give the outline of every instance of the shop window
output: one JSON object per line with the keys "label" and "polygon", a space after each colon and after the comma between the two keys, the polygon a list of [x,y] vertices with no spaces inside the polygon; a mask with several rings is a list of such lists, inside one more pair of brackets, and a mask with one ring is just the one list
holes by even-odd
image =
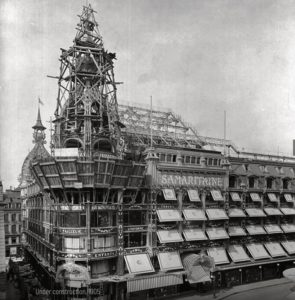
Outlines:
{"label": "shop window", "polygon": [[136,232],[134,233],[130,233],[125,235],[124,238],[124,247],[128,248],[131,247],[142,247],[146,245],[146,233]]}
{"label": "shop window", "polygon": [[255,188],[255,178],[253,177],[249,177],[249,188]]}
{"label": "shop window", "polygon": [[91,276],[92,278],[96,278],[102,276],[108,276],[110,273],[110,269],[109,260],[105,260],[101,261],[97,261],[92,263],[91,268]]}
{"label": "shop window", "polygon": [[229,176],[229,187],[233,188],[236,187],[236,177],[234,176]]}
{"label": "shop window", "polygon": [[64,247],[66,251],[68,250],[73,251],[77,251],[84,250],[85,248],[85,239],[83,238],[79,238],[65,237],[64,240]]}
{"label": "shop window", "polygon": [[91,213],[91,227],[105,227],[110,226],[109,221],[108,214],[107,212],[93,211]]}
{"label": "shop window", "polygon": [[93,249],[101,249],[99,250],[113,248],[115,247],[115,240],[114,236],[103,236],[101,237],[94,237],[93,240]]}
{"label": "shop window", "polygon": [[287,179],[283,179],[283,189],[288,189],[289,184],[289,180]]}
{"label": "shop window", "polygon": [[272,188],[273,184],[273,179],[271,178],[267,178],[267,188],[270,189]]}
{"label": "shop window", "polygon": [[75,212],[69,212],[61,214],[61,226],[64,227],[85,227],[86,225],[86,217],[85,213]]}

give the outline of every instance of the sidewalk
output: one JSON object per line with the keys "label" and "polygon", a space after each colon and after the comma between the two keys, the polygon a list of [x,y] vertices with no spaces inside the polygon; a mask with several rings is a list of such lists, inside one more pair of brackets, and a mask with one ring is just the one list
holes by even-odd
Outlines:
{"label": "sidewalk", "polygon": [[[289,284],[293,283],[289,280],[284,278],[279,278],[281,279],[276,279],[264,281],[243,285],[236,286],[229,289],[218,289],[217,288],[215,298],[213,295],[213,291],[210,291],[210,293],[200,294],[198,294],[194,291],[190,291],[174,297],[169,297],[169,299],[174,300],[213,300],[214,299],[218,300],[227,299],[227,298],[236,294],[242,294],[242,293],[257,289],[276,286],[277,285],[282,285]],[[168,298],[162,298],[163,300]]]}

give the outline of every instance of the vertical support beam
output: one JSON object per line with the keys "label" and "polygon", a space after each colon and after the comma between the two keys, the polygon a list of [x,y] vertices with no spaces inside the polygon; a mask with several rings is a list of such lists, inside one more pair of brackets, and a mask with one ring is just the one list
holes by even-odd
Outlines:
{"label": "vertical support beam", "polygon": [[[183,200],[184,195],[184,191],[181,189],[179,189],[177,193],[178,207],[178,209],[181,215],[182,212]],[[179,229],[180,234],[182,234],[183,228],[183,222],[179,222],[179,226],[178,231]]]}
{"label": "vertical support beam", "polygon": [[117,240],[118,256],[117,261],[117,275],[123,275],[124,273],[124,245],[123,226],[123,190],[118,190],[117,195],[117,202],[118,207],[117,211],[118,215],[117,220],[118,233]]}

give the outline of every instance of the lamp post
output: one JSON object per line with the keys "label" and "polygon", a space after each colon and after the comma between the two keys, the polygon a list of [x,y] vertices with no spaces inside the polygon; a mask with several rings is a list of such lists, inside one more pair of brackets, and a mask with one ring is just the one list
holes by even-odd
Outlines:
{"label": "lamp post", "polygon": [[210,273],[210,277],[213,287],[213,298],[216,298],[216,277],[214,273],[214,271]]}

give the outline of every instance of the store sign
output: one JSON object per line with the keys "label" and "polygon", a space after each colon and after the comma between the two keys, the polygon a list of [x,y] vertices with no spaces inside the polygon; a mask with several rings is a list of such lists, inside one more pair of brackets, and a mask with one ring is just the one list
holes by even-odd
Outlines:
{"label": "store sign", "polygon": [[91,211],[102,210],[116,210],[116,206],[114,205],[92,205],[91,207]]}
{"label": "store sign", "polygon": [[116,251],[102,252],[98,253],[94,253],[90,256],[93,258],[99,258],[110,257],[117,256],[117,251],[115,250]]}
{"label": "store sign", "polygon": [[62,234],[75,234],[79,235],[82,234],[86,234],[86,229],[76,229],[68,228],[70,229],[64,228],[60,228],[59,231]]}
{"label": "store sign", "polygon": [[163,185],[184,186],[190,186],[217,187],[223,187],[224,183],[224,181],[222,177],[212,176],[205,176],[185,175],[163,174],[159,174],[159,184]]}

